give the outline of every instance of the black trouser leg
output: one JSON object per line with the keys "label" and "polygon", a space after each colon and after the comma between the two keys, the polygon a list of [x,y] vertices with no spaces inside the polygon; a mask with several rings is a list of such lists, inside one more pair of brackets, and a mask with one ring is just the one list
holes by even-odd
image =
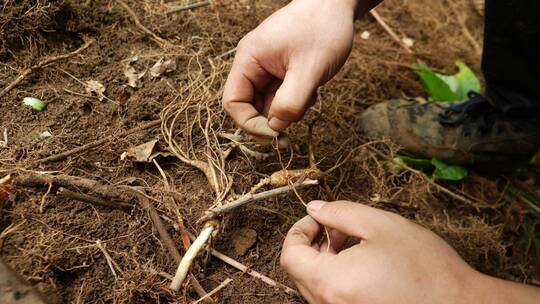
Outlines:
{"label": "black trouser leg", "polygon": [[482,68],[487,84],[487,95],[496,107],[504,113],[512,116],[531,115],[540,115],[540,103],[540,0],[486,0],[484,50]]}

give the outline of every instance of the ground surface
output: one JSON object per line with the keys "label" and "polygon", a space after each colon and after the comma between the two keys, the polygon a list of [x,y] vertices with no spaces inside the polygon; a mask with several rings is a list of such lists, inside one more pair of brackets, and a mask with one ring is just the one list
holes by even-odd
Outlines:
{"label": "ground surface", "polygon": [[[96,40],[89,48],[72,57],[34,71],[0,100],[0,131],[7,130],[8,146],[0,148],[0,178],[8,173],[21,174],[27,171],[48,171],[94,179],[104,184],[136,186],[146,191],[182,254],[184,252],[175,221],[178,209],[189,231],[196,233],[202,228],[196,221],[217,199],[204,174],[173,156],[156,159],[167,178],[168,189],[155,164],[121,160],[120,155],[129,148],[157,138],[161,151],[169,147],[163,136],[171,129],[172,137],[191,159],[214,159],[232,183],[232,193],[243,194],[261,178],[281,168],[277,155],[260,161],[236,150],[224,161],[217,151],[226,150],[228,141],[217,137],[218,132],[235,133],[235,128],[219,106],[221,90],[233,57],[227,54],[245,34],[286,1],[220,1],[203,8],[166,15],[166,6],[158,0],[127,1],[143,25],[167,42],[160,42],[137,27],[126,10],[115,1],[36,0],[7,1],[0,8],[0,89],[8,85],[21,71],[47,57],[71,52],[81,46],[86,38]],[[317,118],[312,143],[320,168],[330,168],[351,151],[352,158],[324,179],[322,187],[299,192],[305,201],[316,198],[353,200],[397,212],[426,226],[447,239],[467,261],[483,272],[516,281],[540,285],[540,264],[530,242],[536,221],[523,204],[501,193],[507,178],[484,178],[474,173],[463,183],[442,184],[453,191],[469,198],[474,204],[464,204],[430,186],[420,175],[390,170],[386,164],[396,150],[390,144],[373,143],[354,149],[367,141],[358,133],[359,115],[370,105],[390,98],[413,97],[425,94],[409,64],[414,60],[370,17],[357,23],[357,37],[351,58],[338,76],[320,90],[318,110],[309,112],[305,121],[292,127],[289,134],[295,149],[290,168],[307,167],[307,124]],[[187,302],[198,298],[189,286],[175,294],[167,289],[169,281],[148,270],[152,269],[172,274],[177,267],[152,225],[147,212],[138,207],[128,212],[90,205],[58,196],[54,187],[46,197],[47,187],[15,187],[0,211],[0,231],[11,225],[11,230],[0,238],[0,254],[4,260],[50,298],[51,302],[63,303],[148,303]],[[417,0],[390,0],[377,10],[400,35],[413,38],[416,56],[439,70],[453,70],[453,62],[461,58],[479,73],[480,57],[472,41],[481,44],[482,17],[469,1]],[[246,265],[288,286],[293,284],[279,267],[279,252],[285,233],[295,221],[305,215],[304,208],[294,196],[281,196],[223,217],[222,230],[212,245]],[[302,303],[301,297],[289,296],[212,258],[194,268],[194,274],[208,292],[228,277],[234,280],[215,297],[223,303]],[[170,119],[170,114],[179,114],[173,126],[164,125],[121,137],[58,162],[35,164],[37,160],[115,134],[161,117]],[[152,67],[160,58],[176,60],[177,69],[155,78],[142,77],[137,88],[130,87],[124,72],[129,63],[138,73]],[[47,103],[46,110],[38,114],[20,103],[25,96],[39,97]],[[118,281],[113,276],[102,251],[94,244],[100,239],[116,265]],[[85,84],[92,79],[104,85],[106,99],[87,91]],[[241,248],[246,235],[253,239],[253,230],[257,233],[254,246]],[[371,35],[366,41],[359,37],[366,29]],[[283,152],[282,158],[288,160],[291,153]],[[535,184],[528,174],[525,182]],[[52,136],[40,137],[47,130]]]}

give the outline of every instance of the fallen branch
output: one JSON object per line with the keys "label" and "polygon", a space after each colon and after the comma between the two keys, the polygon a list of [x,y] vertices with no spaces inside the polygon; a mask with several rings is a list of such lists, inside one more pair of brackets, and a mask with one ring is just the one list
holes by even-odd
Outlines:
{"label": "fallen branch", "polygon": [[399,37],[382,18],[374,8],[370,12],[371,15],[395,41],[399,43],[401,47],[405,49],[407,53],[411,54],[415,54],[414,53]]}
{"label": "fallen branch", "polygon": [[116,187],[102,184],[94,180],[74,176],[64,175],[56,175],[34,172],[26,172],[14,178],[12,183],[14,186],[37,187],[47,186],[51,184],[55,187],[61,187],[76,191],[84,190],[88,192],[97,194],[103,197],[117,199],[123,201],[130,201],[135,197],[130,193]]}
{"label": "fallen branch", "polygon": [[113,202],[107,201],[97,197],[82,193],[77,193],[62,187],[60,187],[56,194],[67,198],[79,201],[88,203],[102,207],[106,207],[114,209],[129,210],[133,209],[133,205],[121,202]]}
{"label": "fallen branch", "polygon": [[216,217],[222,214],[227,213],[237,208],[247,204],[259,201],[282,194],[290,192],[294,189],[301,189],[319,184],[317,180],[306,180],[302,181],[300,180],[291,186],[285,186],[278,188],[258,193],[253,194],[249,193],[234,201],[230,203],[208,210],[202,218],[197,221],[200,222],[208,220]]}
{"label": "fallen branch", "polygon": [[145,33],[150,36],[156,41],[161,44],[169,46],[173,45],[172,44],[154,33],[142,24],[139,18],[135,13],[124,1],[120,0],[116,0],[126,11],[130,16],[137,27],[143,31]]}
{"label": "fallen branch", "polygon": [[104,138],[95,141],[79,147],[63,152],[59,154],[46,157],[40,160],[36,161],[36,163],[41,164],[56,161],[62,160],[70,156],[102,145],[108,142],[115,137],[123,137],[160,125],[161,120],[157,119],[143,124],[139,126],[129,130],[121,132],[117,134]]}
{"label": "fallen branch", "polygon": [[167,11],[166,14],[170,14],[180,12],[182,11],[194,9],[202,7],[207,6],[210,4],[210,1],[202,1],[200,2],[192,3],[185,6],[175,7],[172,8]]}
{"label": "fallen branch", "polygon": [[[210,254],[218,259],[231,266],[255,278],[256,278],[269,285],[284,291],[286,293],[292,295],[299,295],[295,290],[268,277],[254,270],[249,269],[248,267],[228,256],[214,249],[210,249]],[[190,236],[193,240],[194,236]]]}
{"label": "fallen branch", "polygon": [[72,52],[65,54],[51,57],[45,59],[30,67],[26,69],[6,87],[0,92],[0,98],[2,97],[14,87],[20,83],[23,80],[30,74],[34,71],[57,61],[69,58],[79,54],[90,46],[96,40],[92,39],[89,39],[80,47],[76,50]]}

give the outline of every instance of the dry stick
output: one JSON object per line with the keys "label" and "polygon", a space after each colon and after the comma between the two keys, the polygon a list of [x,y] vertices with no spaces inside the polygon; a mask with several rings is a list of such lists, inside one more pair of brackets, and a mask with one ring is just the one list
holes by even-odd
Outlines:
{"label": "dry stick", "polygon": [[42,197],[40,202],[39,211],[41,213],[45,212],[44,211],[45,203],[46,203],[46,199],[50,192],[52,188],[52,183],[49,183],[49,184],[48,188],[46,192]]}
{"label": "dry stick", "polygon": [[62,153],[50,156],[36,161],[36,163],[40,164],[50,162],[62,160],[74,154],[82,152],[96,147],[102,145],[106,143],[115,137],[124,137],[137,132],[148,129],[152,127],[160,125],[161,120],[157,119],[143,124],[139,126],[129,130],[104,138],[95,141],[79,147],[66,151]]}
{"label": "dry stick", "polygon": [[[230,257],[214,249],[210,249],[210,254],[218,259],[231,266],[251,276],[261,280],[263,282],[273,287],[280,289],[284,291],[288,294],[295,295],[299,295],[296,291],[289,287],[285,285],[275,281],[272,279],[256,271],[250,269],[246,266]],[[190,235],[191,238],[194,239],[194,236]]]}
{"label": "dry stick", "polygon": [[263,200],[268,198],[273,197],[296,190],[316,185],[318,185],[318,180],[305,180],[303,181],[299,180],[300,183],[297,182],[291,186],[285,186],[262,192],[254,194],[249,193],[230,203],[208,210],[204,216],[197,221],[200,222],[205,221],[214,218],[219,215],[230,212],[231,211],[246,204]]}
{"label": "dry stick", "polygon": [[88,39],[82,46],[76,50],[72,52],[65,54],[51,57],[45,59],[41,61],[35,65],[25,70],[14,80],[6,87],[0,92],[0,98],[2,97],[9,91],[23,80],[31,73],[34,71],[54,62],[72,57],[79,54],[90,46],[96,40],[92,39]]}
{"label": "dry stick", "polygon": [[414,54],[414,53],[399,37],[389,26],[382,18],[375,9],[371,9],[370,13],[375,19],[391,37],[396,41],[410,54]]}
{"label": "dry stick", "polygon": [[127,203],[117,202],[111,202],[97,197],[82,193],[77,193],[62,187],[60,187],[56,194],[67,198],[83,202],[89,203],[94,205],[116,209],[129,210],[133,209],[133,205]]}
{"label": "dry stick", "polygon": [[[140,201],[143,208],[148,211],[149,215],[154,226],[158,232],[159,236],[161,240],[165,245],[171,256],[172,256],[176,263],[180,263],[182,257],[177,248],[174,242],[167,231],[162,221],[157,212],[153,206],[146,197],[141,194],[137,192]],[[206,292],[198,281],[194,276],[190,274],[190,278],[194,288],[198,295],[202,298],[207,296]],[[216,303],[213,299],[207,297],[207,301],[211,303]]]}
{"label": "dry stick", "polygon": [[207,6],[210,4],[210,1],[200,1],[202,2],[198,2],[179,7],[174,7],[167,11],[166,14],[169,14],[183,11],[187,10],[194,9],[202,7]]}
{"label": "dry stick", "polygon": [[226,286],[231,282],[233,281],[232,279],[228,278],[227,279],[205,296],[194,302],[192,303],[195,304],[200,303],[200,302],[205,300],[208,297],[218,292]]}
{"label": "dry stick", "polygon": [[125,201],[130,201],[134,196],[127,193],[124,190],[117,187],[102,184],[94,180],[75,176],[63,175],[57,175],[45,174],[34,172],[26,172],[14,178],[13,183],[14,186],[36,187],[45,186],[51,183],[56,187],[62,187],[77,191],[83,190],[97,194],[100,196],[108,198],[113,198]]}
{"label": "dry stick", "polygon": [[126,11],[130,16],[133,20],[133,21],[138,28],[158,42],[164,45],[171,46],[172,44],[154,33],[142,24],[140,20],[133,10],[123,1],[121,0],[116,0]]}

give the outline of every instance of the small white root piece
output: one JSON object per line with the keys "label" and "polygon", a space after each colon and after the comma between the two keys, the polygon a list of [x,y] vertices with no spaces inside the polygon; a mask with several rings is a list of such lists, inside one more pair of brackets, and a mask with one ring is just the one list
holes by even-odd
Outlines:
{"label": "small white root piece", "polygon": [[113,265],[114,263],[114,262],[109,254],[105,248],[100,240],[96,240],[96,246],[101,250],[105,257],[108,265],[114,277],[116,282],[118,281],[118,277]]}
{"label": "small white root piece", "polygon": [[208,225],[202,230],[200,234],[197,238],[192,244],[187,251],[181,261],[178,267],[175,275],[170,285],[170,289],[177,291],[179,290],[187,275],[191,265],[192,265],[193,261],[201,250],[203,249],[215,228],[215,225]]}
{"label": "small white root piece", "polygon": [[231,282],[233,281],[232,279],[228,278],[226,280],[221,283],[221,284],[204,296],[197,300],[198,301],[193,302],[193,304],[196,304],[201,302],[205,300],[218,292],[225,287]]}

